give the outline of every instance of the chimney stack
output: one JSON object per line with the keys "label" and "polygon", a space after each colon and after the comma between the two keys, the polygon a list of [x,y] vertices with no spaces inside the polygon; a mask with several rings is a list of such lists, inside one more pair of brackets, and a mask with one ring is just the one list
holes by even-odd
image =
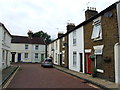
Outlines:
{"label": "chimney stack", "polygon": [[58,38],[59,38],[63,35],[65,34],[62,32],[58,32]]}
{"label": "chimney stack", "polygon": [[67,23],[67,27],[66,25],[67,29],[67,33],[68,32],[74,28],[75,28],[75,24],[73,23]]}
{"label": "chimney stack", "polygon": [[32,39],[33,33],[30,29],[28,32],[29,33],[27,33],[29,38]]}
{"label": "chimney stack", "polygon": [[92,17],[96,15],[97,14],[99,13],[95,10],[97,9],[93,7],[87,7],[87,10],[85,12],[85,19],[87,20]]}

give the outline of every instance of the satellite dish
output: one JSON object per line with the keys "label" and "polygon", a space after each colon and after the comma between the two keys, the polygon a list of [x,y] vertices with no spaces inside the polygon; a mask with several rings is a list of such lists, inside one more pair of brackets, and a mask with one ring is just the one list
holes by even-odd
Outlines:
{"label": "satellite dish", "polygon": [[112,12],[108,12],[103,15],[107,17],[112,17],[113,16]]}

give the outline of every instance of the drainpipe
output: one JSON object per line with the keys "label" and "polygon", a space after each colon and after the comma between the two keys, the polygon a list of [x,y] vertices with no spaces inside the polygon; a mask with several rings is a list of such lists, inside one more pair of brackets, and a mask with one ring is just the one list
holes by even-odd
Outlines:
{"label": "drainpipe", "polygon": [[118,34],[119,40],[119,42],[115,44],[114,49],[115,55],[114,53],[115,57],[114,55],[115,59],[114,57],[115,61],[115,83],[116,83],[120,85],[120,59],[119,61],[120,57],[120,54],[119,56],[120,52],[120,1],[118,1],[117,5],[116,3],[117,15],[118,26],[118,30],[119,36]]}

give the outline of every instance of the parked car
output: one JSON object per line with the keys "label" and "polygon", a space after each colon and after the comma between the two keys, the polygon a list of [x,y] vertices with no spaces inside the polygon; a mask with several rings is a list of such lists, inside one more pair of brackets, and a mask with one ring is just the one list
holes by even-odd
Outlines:
{"label": "parked car", "polygon": [[42,63],[41,61],[41,66],[46,67],[53,67],[53,63],[51,58],[46,58]]}

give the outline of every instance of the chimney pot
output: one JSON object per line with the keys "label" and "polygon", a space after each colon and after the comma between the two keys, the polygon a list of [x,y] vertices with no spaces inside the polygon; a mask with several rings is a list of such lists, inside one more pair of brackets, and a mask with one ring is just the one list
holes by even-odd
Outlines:
{"label": "chimney pot", "polygon": [[67,26],[67,32],[73,29],[74,27],[75,29],[75,24],[74,23],[71,23],[67,24],[66,28]]}
{"label": "chimney pot", "polygon": [[96,8],[92,7],[91,6],[89,10],[88,8],[85,12],[85,16],[86,20],[87,20],[93,16],[94,16],[99,13],[96,11]]}

